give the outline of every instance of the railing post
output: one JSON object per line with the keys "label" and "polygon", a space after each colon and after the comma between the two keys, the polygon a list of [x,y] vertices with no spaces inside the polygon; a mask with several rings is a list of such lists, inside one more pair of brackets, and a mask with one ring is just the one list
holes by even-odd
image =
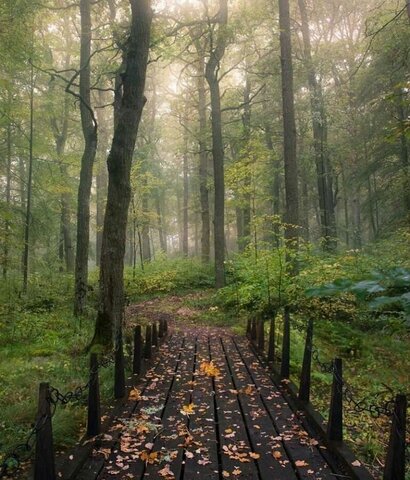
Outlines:
{"label": "railing post", "polygon": [[165,333],[164,330],[164,323],[163,319],[161,319],[159,320],[159,324],[158,335],[161,340],[163,338]]}
{"label": "railing post", "polygon": [[120,327],[119,333],[117,339],[115,354],[115,361],[114,384],[114,397],[117,399],[123,398],[125,395],[125,367],[123,347],[122,331]]}
{"label": "railing post", "polygon": [[343,387],[342,360],[339,358],[335,358],[333,362],[333,379],[329,417],[327,428],[327,435],[330,441],[343,441]]}
{"label": "railing post", "polygon": [[144,350],[144,358],[146,359],[150,359],[152,356],[152,347],[151,349],[152,343],[151,345],[152,340],[151,325],[147,325],[146,328],[146,334]]}
{"label": "railing post", "polygon": [[163,321],[164,321],[164,333],[166,337],[168,333],[168,322],[165,318]]}
{"label": "railing post", "polygon": [[313,320],[309,319],[306,335],[305,346],[302,368],[300,380],[299,390],[298,397],[302,402],[309,403],[310,399],[311,373],[312,350],[313,344]]}
{"label": "railing post", "polygon": [[251,320],[249,317],[247,320],[246,335],[249,340],[251,333]]}
{"label": "railing post", "polygon": [[400,395],[396,396],[392,419],[390,437],[386,459],[383,480],[405,480],[406,446],[406,418],[407,400],[406,395]]}
{"label": "railing post", "polygon": [[157,347],[158,347],[158,334],[157,325],[155,321],[152,325],[152,346]]}
{"label": "railing post", "polygon": [[36,421],[36,442],[35,455],[34,476],[34,480],[56,480],[53,443],[52,422],[50,403],[50,389],[48,383],[40,383],[39,390],[38,411]]}
{"label": "railing post", "polygon": [[275,356],[275,315],[273,315],[270,322],[269,338],[268,355],[268,362],[274,362]]}
{"label": "railing post", "polygon": [[100,398],[98,366],[98,358],[96,353],[91,353],[90,358],[89,389],[88,387],[88,408],[87,431],[87,435],[91,437],[100,434],[101,430]]}
{"label": "railing post", "polygon": [[258,351],[262,353],[264,352],[265,344],[264,325],[264,321],[262,318],[258,320],[258,326],[257,345]]}
{"label": "railing post", "polygon": [[280,373],[282,378],[289,378],[290,372],[290,320],[289,307],[285,307],[284,312],[284,322],[283,333],[282,354],[281,371]]}
{"label": "railing post", "polygon": [[137,325],[134,330],[134,339],[133,362],[133,374],[135,374],[139,375],[141,372],[142,350],[142,344],[141,325]]}
{"label": "railing post", "polygon": [[256,320],[253,318],[251,321],[251,341],[254,342],[256,341],[257,335]]}

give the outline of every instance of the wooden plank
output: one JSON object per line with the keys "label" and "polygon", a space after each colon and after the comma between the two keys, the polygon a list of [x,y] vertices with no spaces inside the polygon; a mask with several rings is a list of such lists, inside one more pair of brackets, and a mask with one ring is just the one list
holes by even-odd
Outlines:
{"label": "wooden plank", "polygon": [[[113,462],[113,456],[112,452],[118,444],[124,431],[124,425],[129,423],[131,417],[136,411],[140,410],[142,403],[142,399],[135,398],[134,400],[129,400],[124,404],[123,402],[115,408],[114,420],[107,432],[101,439],[97,439],[94,447],[93,454],[76,476],[76,480],[92,480],[97,478],[101,473],[108,462]],[[161,377],[165,377],[167,372],[175,371],[178,360],[178,356],[174,353],[182,347],[183,340],[174,335],[162,346],[158,356],[158,363],[152,368],[148,370],[137,387],[141,392],[142,398],[148,397],[152,392],[156,383],[154,379]],[[108,478],[113,478],[111,474]]]}
{"label": "wooden plank", "polygon": [[246,426],[251,436],[250,440],[253,448],[260,456],[257,461],[261,478],[267,480],[271,478],[289,480],[297,480],[293,464],[288,457],[282,441],[262,400],[255,384],[250,376],[231,338],[222,341],[226,357],[226,359],[230,369],[235,390],[238,392],[238,399],[242,409]]}
{"label": "wooden plank", "polygon": [[189,435],[188,426],[189,417],[183,410],[184,407],[189,407],[190,403],[196,351],[196,339],[191,332],[190,336],[186,338],[180,364],[179,372],[176,376],[167,402],[161,417],[163,429],[161,433],[154,438],[149,439],[153,445],[152,452],[158,452],[159,463],[148,463],[143,473],[143,478],[158,479],[162,476],[160,472],[166,470],[170,471],[176,479],[180,479],[183,468],[183,462],[185,453],[183,446],[191,444],[191,436]]}
{"label": "wooden plank", "polygon": [[221,453],[222,476],[236,478],[252,480],[260,479],[256,462],[252,457],[253,451],[250,445],[249,440],[236,393],[230,375],[229,370],[221,344],[219,334],[215,333],[210,336],[210,347],[211,359],[219,369],[219,376],[215,377],[215,397],[217,408],[216,412],[219,426],[219,441]]}
{"label": "wooden plank", "polygon": [[297,416],[290,408],[279,389],[271,380],[264,369],[247,344],[244,343],[241,339],[235,338],[234,342],[240,355],[247,367],[249,374],[259,391],[262,400],[267,410],[270,412],[272,421],[281,437],[281,441],[298,475],[301,480],[308,480],[315,479],[319,480],[335,479],[335,472],[331,470],[321,454],[320,449],[324,447],[320,443],[320,439],[310,437]]}
{"label": "wooden plank", "polygon": [[205,372],[201,371],[201,365],[205,362],[210,362],[208,334],[206,333],[198,335],[193,388],[191,397],[191,401],[195,406],[195,414],[189,417],[189,431],[193,438],[193,445],[186,448],[185,455],[185,466],[183,474],[183,480],[195,480],[202,478],[209,480],[219,480],[220,476],[218,460],[218,443],[217,432],[218,426],[215,420],[215,404],[214,400],[215,392],[212,377],[208,376]]}

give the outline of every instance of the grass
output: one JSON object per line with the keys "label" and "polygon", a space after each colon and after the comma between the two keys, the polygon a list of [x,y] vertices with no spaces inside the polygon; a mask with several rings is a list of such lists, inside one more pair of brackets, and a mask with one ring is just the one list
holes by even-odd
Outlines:
{"label": "grass", "polygon": [[[0,364],[0,426],[2,433],[0,440],[0,455],[24,439],[35,417],[38,386],[40,382],[47,381],[65,392],[87,382],[88,359],[85,351],[93,333],[96,299],[97,271],[91,274],[91,296],[88,314],[79,320],[71,314],[72,277],[64,275],[35,275],[30,280],[29,297],[19,296],[18,277],[0,285],[0,358],[8,359]],[[266,296],[266,281],[247,259],[243,262],[243,276],[238,289],[237,276],[225,290],[216,293],[212,288],[212,268],[192,259],[165,260],[146,265],[145,272],[126,270],[125,278],[126,290],[131,306],[128,311],[128,321],[147,322],[163,311],[179,318],[182,324],[201,324],[229,327],[236,333],[244,334],[247,317],[261,297]],[[372,316],[342,299],[334,299],[329,303],[312,303],[308,305],[318,314],[315,320],[315,341],[323,359],[328,361],[336,356],[343,357],[345,378],[359,398],[382,393],[378,398],[389,397],[401,390],[410,391],[409,331],[397,317],[388,315]],[[347,438],[363,462],[378,474],[384,454],[389,422],[385,419],[375,421],[368,415],[356,416],[349,413],[346,417],[347,425]],[[57,409],[54,424],[54,436],[57,451],[73,445],[85,430],[86,399]],[[308,285],[325,277],[329,281],[344,268],[344,273],[352,268],[351,275],[360,278],[359,272],[365,272],[374,267],[375,260],[345,254],[338,260],[332,259],[330,264],[321,259],[318,265],[310,265],[304,280]],[[331,376],[320,372],[314,367],[312,375],[313,403],[326,419],[329,402]],[[297,382],[303,355],[304,337],[300,332],[292,330],[291,370],[293,379]],[[109,367],[101,372],[101,392],[103,404],[112,398],[113,370]],[[300,323],[307,317],[303,310],[294,316]],[[395,256],[401,257],[395,246]]]}

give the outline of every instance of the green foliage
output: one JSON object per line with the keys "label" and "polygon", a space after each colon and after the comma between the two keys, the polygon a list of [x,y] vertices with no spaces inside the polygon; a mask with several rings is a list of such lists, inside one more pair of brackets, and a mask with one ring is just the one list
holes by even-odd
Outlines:
{"label": "green foliage", "polygon": [[211,266],[202,264],[198,259],[168,259],[164,256],[158,258],[154,261],[145,263],[143,271],[139,266],[134,272],[131,268],[127,268],[125,274],[125,285],[126,293],[131,300],[135,301],[145,296],[168,293],[177,293],[183,291],[212,288],[214,282],[213,275],[213,270]]}

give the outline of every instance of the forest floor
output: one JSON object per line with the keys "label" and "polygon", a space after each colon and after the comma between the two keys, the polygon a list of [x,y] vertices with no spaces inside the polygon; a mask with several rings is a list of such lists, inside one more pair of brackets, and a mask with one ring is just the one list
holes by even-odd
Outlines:
{"label": "forest floor", "polygon": [[[65,306],[48,312],[34,313],[20,319],[22,324],[15,327],[11,335],[0,334],[0,357],[8,359],[0,365],[1,389],[0,393],[1,429],[3,433],[0,446],[0,452],[5,452],[13,445],[23,440],[35,416],[37,389],[40,381],[47,381],[64,391],[71,390],[87,380],[87,356],[83,353],[92,334],[93,320],[74,321]],[[344,325],[333,325],[329,323],[321,326],[317,332],[317,339],[323,359],[328,360],[339,354],[345,359],[345,376],[359,398],[375,392],[391,395],[400,384],[405,388],[410,385],[409,376],[410,369],[408,353],[410,345],[408,336],[385,334],[378,332],[363,332],[350,326],[348,336],[360,340],[360,352],[354,352],[345,346],[346,334]],[[126,351],[131,352],[131,348],[126,342],[132,338],[132,327],[137,323],[144,324],[165,315],[173,319],[184,329],[207,325],[229,328],[230,333],[241,334],[245,332],[246,318],[234,312],[225,312],[214,302],[214,290],[202,290],[195,292],[156,296],[128,307],[126,317],[127,326],[125,344]],[[388,437],[388,418],[374,418],[365,414],[357,415],[346,406],[347,438],[362,461],[378,478]],[[57,410],[54,421],[54,435],[57,453],[75,444],[84,432],[86,400],[82,399]],[[312,376],[313,384],[313,404],[326,418],[329,399],[331,376],[314,368]],[[297,383],[303,351],[304,336],[301,332],[292,330],[291,377]],[[107,403],[112,396],[112,368],[108,368],[100,375],[102,401]],[[278,347],[280,351],[281,329],[279,316],[278,321]]]}

